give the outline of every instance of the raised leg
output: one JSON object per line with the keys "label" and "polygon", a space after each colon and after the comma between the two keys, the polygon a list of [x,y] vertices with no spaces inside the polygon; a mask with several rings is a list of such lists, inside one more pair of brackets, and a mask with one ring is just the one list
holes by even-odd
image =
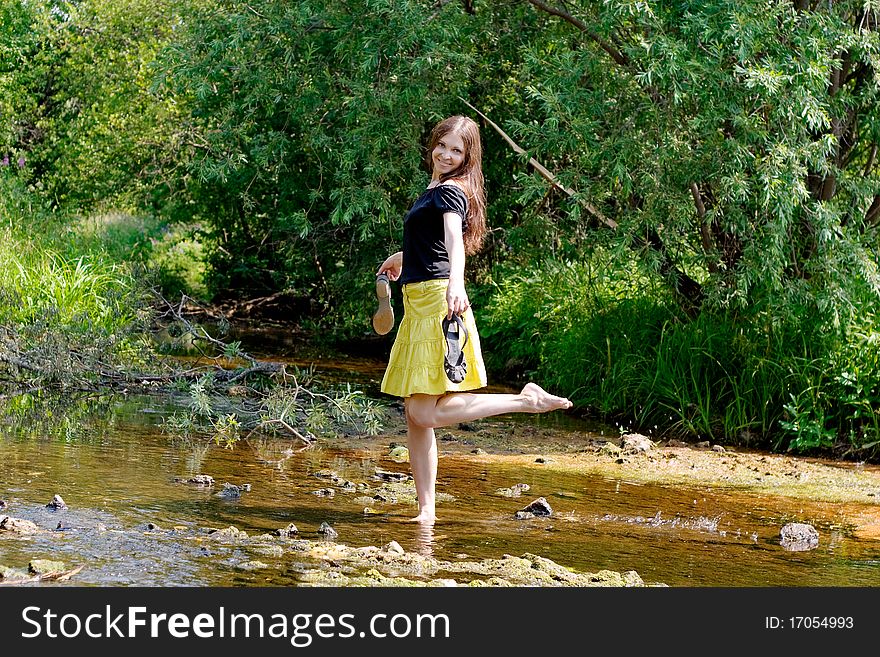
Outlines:
{"label": "raised leg", "polygon": [[435,428],[501,414],[514,412],[539,413],[568,408],[572,405],[569,399],[552,395],[533,383],[528,383],[519,394],[496,394],[452,393],[441,396],[415,394],[405,400],[409,457],[419,503],[419,515],[412,520],[429,524],[435,523],[435,492],[438,460]]}
{"label": "raised leg", "polygon": [[572,404],[568,399],[552,395],[533,383],[528,383],[519,394],[495,394],[451,393],[443,396],[421,395],[412,395],[407,401],[407,420],[423,427],[436,428],[501,414],[517,412],[538,413],[570,408]]}

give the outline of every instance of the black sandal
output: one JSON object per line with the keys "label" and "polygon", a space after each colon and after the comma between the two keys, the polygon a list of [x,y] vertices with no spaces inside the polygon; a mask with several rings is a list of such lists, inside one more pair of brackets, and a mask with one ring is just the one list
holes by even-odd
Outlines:
{"label": "black sandal", "polygon": [[465,378],[467,371],[467,365],[464,354],[464,349],[468,340],[468,331],[460,315],[454,314],[452,320],[444,318],[441,323],[446,346],[446,353],[444,359],[444,369],[449,380],[454,383],[461,383]]}

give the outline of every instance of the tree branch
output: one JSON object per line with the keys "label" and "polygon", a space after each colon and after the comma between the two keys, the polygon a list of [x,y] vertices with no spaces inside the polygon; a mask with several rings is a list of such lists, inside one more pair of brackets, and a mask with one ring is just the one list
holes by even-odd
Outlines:
{"label": "tree branch", "polygon": [[878,150],[878,146],[877,142],[874,142],[864,171],[864,177],[869,176],[874,166],[875,161]]}
{"label": "tree branch", "polygon": [[[696,183],[691,183],[690,189],[693,197],[700,223],[700,230],[701,240],[704,252],[708,256],[713,252],[713,246],[710,228],[706,221],[706,210],[699,187]],[[714,260],[710,259],[707,263],[708,268],[711,273],[717,272],[718,268]]]}
{"label": "tree branch", "polygon": [[527,0],[535,7],[548,13],[559,17],[573,25],[595,42],[621,66],[628,66],[630,62],[627,56],[618,50],[599,35],[593,31],[584,23],[564,10],[553,7],[540,0]]}
{"label": "tree branch", "polygon": [[[515,152],[521,155],[527,154],[526,151],[515,142],[496,124],[483,113],[461,97],[458,97],[461,101],[486,121],[511,147]],[[529,163],[549,182],[555,187],[570,197],[576,197],[576,193],[562,184],[557,179],[550,171],[534,158],[530,157]],[[586,201],[582,201],[583,206],[595,217],[603,223],[611,228],[616,229],[618,226],[617,222],[607,217],[594,205]]]}
{"label": "tree branch", "polygon": [[[703,294],[702,288],[698,282],[679,270],[672,261],[660,236],[652,228],[647,239],[635,237],[636,246],[648,246],[662,255],[660,271],[670,281],[673,288],[684,301],[683,308],[688,313],[693,314],[698,310],[702,302]],[[464,99],[459,97],[461,101],[481,117],[519,154],[527,153],[515,142],[496,124],[484,114]],[[547,180],[555,187],[571,197],[576,198],[575,192],[561,184],[551,172],[532,157],[528,162]],[[614,229],[618,228],[618,224],[612,219],[606,217],[591,203],[581,201],[585,208],[607,226]]]}

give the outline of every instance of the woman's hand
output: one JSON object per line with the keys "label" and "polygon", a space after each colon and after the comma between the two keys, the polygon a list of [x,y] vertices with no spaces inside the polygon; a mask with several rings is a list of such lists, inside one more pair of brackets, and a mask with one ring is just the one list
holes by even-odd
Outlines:
{"label": "woman's hand", "polygon": [[451,319],[453,314],[462,315],[470,306],[469,300],[467,296],[463,282],[451,279],[447,285],[446,298],[448,308],[447,319]]}
{"label": "woman's hand", "polygon": [[390,280],[396,281],[400,276],[402,272],[403,260],[403,254],[401,250],[388,257],[382,264],[376,273],[377,276],[386,272]]}

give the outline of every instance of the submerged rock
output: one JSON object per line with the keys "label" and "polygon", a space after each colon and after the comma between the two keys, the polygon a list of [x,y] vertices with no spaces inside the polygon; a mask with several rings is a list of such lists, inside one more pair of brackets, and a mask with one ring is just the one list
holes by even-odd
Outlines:
{"label": "submerged rock", "polygon": [[413,478],[409,474],[383,470],[376,467],[374,475],[374,478],[384,481],[395,482],[405,482]]}
{"label": "submerged rock", "polygon": [[298,534],[298,529],[294,523],[288,523],[287,527],[276,530],[277,535],[281,537],[288,538],[294,535]]}
{"label": "submerged rock", "polygon": [[175,477],[175,482],[207,487],[213,486],[215,482],[212,476],[202,474],[198,474],[189,478]]}
{"label": "submerged rock", "polygon": [[209,529],[208,532],[210,538],[215,540],[234,541],[240,541],[248,538],[248,534],[233,526],[221,529]]}
{"label": "submerged rock", "polygon": [[223,489],[217,493],[217,496],[227,499],[236,499],[240,498],[242,492],[249,489],[226,482],[223,485]]}
{"label": "submerged rock", "polygon": [[503,488],[497,489],[496,493],[503,496],[508,497],[521,497],[522,492],[530,490],[530,485],[523,483],[518,483],[508,488]]}

